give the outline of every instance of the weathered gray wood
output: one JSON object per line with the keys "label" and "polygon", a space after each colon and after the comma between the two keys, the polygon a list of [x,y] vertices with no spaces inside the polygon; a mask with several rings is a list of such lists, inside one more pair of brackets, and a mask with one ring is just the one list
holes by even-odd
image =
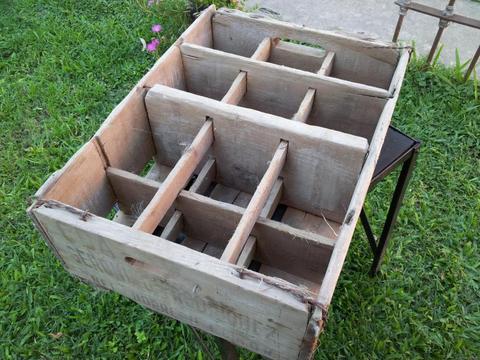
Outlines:
{"label": "weathered gray wood", "polygon": [[152,233],[167,213],[179,191],[185,187],[197,167],[201,162],[213,142],[213,125],[211,120],[207,120],[201,128],[191,143],[186,149],[155,195],[139,216],[133,226],[135,229]]}
{"label": "weathered gray wood", "polygon": [[318,70],[318,74],[323,75],[329,76],[332,72],[334,64],[335,54],[334,52],[330,51],[329,51],[325,57],[321,67],[319,71]]}
{"label": "weathered gray wood", "polygon": [[390,123],[401,88],[409,57],[409,51],[404,51],[399,62],[396,83],[392,86],[395,90],[393,98],[388,101],[383,111],[372,139],[368,155],[358,181],[350,203],[346,218],[344,220],[333,252],[330,261],[317,297],[318,302],[323,304],[324,310],[317,308],[313,312],[310,318],[299,355],[298,359],[306,359],[310,357],[314,350],[317,338],[324,325],[325,313],[328,309],[330,303],[347,254],[356,224],[367,193],[369,188],[371,179]]}
{"label": "weathered gray wood", "polygon": [[[87,221],[80,220],[79,216],[62,209],[53,209],[42,206],[33,211],[51,238],[72,274],[90,282],[119,293],[155,311],[172,317],[268,357],[282,359],[290,359],[295,356],[301,341],[308,316],[308,307],[290,293],[273,286],[259,289],[259,280],[246,277],[240,278],[235,267],[182,246],[95,216],[89,217]],[[288,344],[279,339],[289,339]]]}
{"label": "weathered gray wood", "polygon": [[340,232],[341,223],[336,222],[320,216],[313,215],[297,209],[288,206],[282,218],[282,222],[291,226],[297,228],[303,229],[335,240]]}
{"label": "weathered gray wood", "polygon": [[256,244],[256,238],[252,236],[249,236],[241,253],[238,259],[236,264],[239,266],[244,267],[248,267],[251,262],[252,261],[255,254]]}
{"label": "weathered gray wood", "polygon": [[189,190],[196,193],[203,194],[207,190],[211,183],[215,179],[216,175],[216,165],[214,159],[209,159],[205,164],[202,169],[199,173],[195,181]]}
{"label": "weathered gray wood", "polygon": [[258,272],[268,276],[273,277],[279,278],[287,281],[298,286],[305,287],[314,293],[318,292],[320,286],[321,280],[317,283],[313,282],[297,276],[291,274],[276,268],[266,265],[261,265],[261,266]]}
{"label": "weathered gray wood", "polygon": [[271,55],[268,61],[277,64],[316,73],[321,66],[326,53],[323,49],[293,43],[275,39],[274,44],[272,48]]}
{"label": "weathered gray wood", "polygon": [[[294,94],[301,90],[301,97],[309,87],[322,91],[328,91],[334,93],[342,92],[352,94],[387,98],[391,95],[387,90],[371,86],[308,72],[271,63],[243,57],[233,54],[225,53],[220,51],[191,44],[181,44],[181,48],[185,70],[188,74],[188,80],[189,86],[199,90],[192,92],[199,93],[204,86],[213,87],[208,91],[225,93],[240,70],[250,73],[249,79],[248,92],[252,89],[258,88],[258,94],[271,88],[281,90],[283,86],[289,86]],[[287,93],[273,93],[283,101],[290,101]],[[261,98],[262,101],[269,100]],[[215,98],[219,97],[206,95]]]}
{"label": "weathered gray wood", "polygon": [[297,111],[294,115],[292,119],[292,120],[297,121],[304,123],[307,123],[307,121],[310,115],[314,102],[315,98],[316,90],[312,89],[308,89]]}
{"label": "weathered gray wood", "polygon": [[170,218],[167,223],[161,234],[161,237],[168,240],[173,241],[177,238],[183,227],[183,217],[181,212],[176,210]]}
{"label": "weathered gray wood", "polygon": [[163,86],[156,86],[147,93],[146,101],[152,129],[161,162],[165,164],[174,164],[180,157],[183,149],[178,143],[191,142],[207,115],[213,118],[215,133],[215,141],[212,147],[212,156],[216,158],[217,170],[217,182],[248,193],[253,193],[267,167],[268,163],[281,138],[289,142],[289,154],[282,175],[285,184],[282,201],[286,204],[318,215],[322,212],[331,219],[341,221],[344,216],[367,150],[367,143],[364,139],[318,127],[313,127],[252,110],[225,104]]}
{"label": "weathered gray wood", "polygon": [[253,55],[250,57],[253,59],[261,61],[267,61],[269,58],[271,51],[272,43],[272,39],[268,37],[266,37],[261,41]]}
{"label": "weathered gray wood", "polygon": [[264,207],[274,185],[278,177],[284,166],[288,150],[288,141],[281,140],[266,170],[249,203],[226,247],[222,255],[221,259],[230,263],[236,263],[241,252],[249,236],[251,231]]}
{"label": "weathered gray wood", "polygon": [[222,102],[235,105],[239,103],[245,94],[247,87],[247,73],[242,71],[241,71],[234,80],[228,91],[222,99]]}
{"label": "weathered gray wood", "polygon": [[[330,238],[260,217],[252,230],[252,235],[257,238],[257,245],[256,257],[261,262],[316,282],[328,263],[329,255],[335,241]],[[232,234],[245,209],[235,205],[223,202],[183,190],[175,201],[175,208],[183,214],[183,232],[186,236],[199,240],[203,240],[216,247],[223,248]],[[160,185],[156,182],[121,170],[108,168],[107,172],[112,185],[119,197],[119,203],[135,203],[142,199],[147,199],[153,196]]]}
{"label": "weathered gray wood", "polygon": [[106,216],[112,208],[115,200],[115,195],[106,177],[103,160],[92,140],[83,146],[67,163],[55,176],[48,188],[43,193],[42,199],[51,199],[63,202],[101,216]]}
{"label": "weathered gray wood", "polygon": [[329,31],[322,31],[262,17],[257,14],[253,15],[229,9],[218,10],[212,19],[214,43],[215,48],[227,52],[249,57],[254,51],[260,41],[266,37],[288,39],[318,45],[329,51],[337,53],[334,76],[388,89],[399,55],[395,44],[369,40],[363,40],[359,38]]}
{"label": "weathered gray wood", "polygon": [[278,178],[275,182],[273,187],[262,211],[260,215],[261,216],[267,218],[271,218],[280,201],[282,196],[283,186],[283,180]]}

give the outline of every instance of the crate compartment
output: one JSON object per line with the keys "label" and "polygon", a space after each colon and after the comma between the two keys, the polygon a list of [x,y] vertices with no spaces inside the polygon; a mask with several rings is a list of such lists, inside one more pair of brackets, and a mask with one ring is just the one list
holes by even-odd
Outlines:
{"label": "crate compartment", "polygon": [[[339,223],[344,217],[367,150],[367,143],[365,139],[319,127],[310,126],[252,110],[224,104],[192,94],[158,85],[148,92],[146,101],[153,137],[157,152],[157,162],[171,167],[181,158],[186,144],[191,143],[207,118],[213,119],[215,139],[209,153],[216,160],[216,179],[223,185],[248,193],[254,193],[257,186],[265,171],[267,165],[281,140],[289,141],[288,158],[282,172],[284,182],[283,203],[319,215],[323,214]],[[328,187],[334,187],[337,191],[331,192]]]}
{"label": "crate compartment", "polygon": [[[330,76],[359,83],[367,84],[389,90],[398,59],[398,51],[391,48],[391,44],[379,42],[374,46],[371,41],[363,41],[359,39],[353,41],[348,37],[328,31],[321,31],[293,25],[283,22],[242,13],[238,11],[227,9],[222,9],[215,14],[212,19],[212,36],[214,48],[222,51],[247,57],[252,56],[258,46],[264,38],[277,39],[286,39],[315,45],[336,54],[333,70]],[[287,56],[291,59],[286,65],[309,71],[314,71],[313,67],[315,60],[307,58],[303,59],[310,64],[306,66],[292,59],[295,55]],[[211,47],[211,43],[206,43],[202,45]],[[300,50],[299,57],[303,56]]]}
{"label": "crate compartment", "polygon": [[[314,283],[318,284],[311,290],[318,289],[318,285],[323,277],[334,242],[334,240],[324,237],[267,219],[263,219],[257,223],[251,233],[256,239],[256,243],[249,260],[242,265],[248,267],[252,259],[279,271],[277,277],[284,273],[286,279],[295,278],[306,284]],[[181,192],[172,207],[172,211],[160,236],[163,238],[214,257],[220,258],[244,211],[240,206],[223,202],[186,190]],[[109,180],[119,198],[121,208],[128,208],[140,202],[150,201],[162,184],[118,169],[111,168],[107,170]],[[287,260],[303,259],[300,263]]]}
{"label": "crate compartment", "polygon": [[271,48],[270,55],[266,61],[277,64],[310,72],[317,73],[321,67],[328,52],[320,46],[317,46],[310,44],[296,42],[285,39],[273,38],[271,41]]}
{"label": "crate compartment", "polygon": [[[400,90],[409,54],[393,46],[296,26],[211,7],[196,20],[114,110],[94,136],[38,192],[29,213],[40,233],[66,270],[87,283],[125,295],[140,304],[273,359],[309,359],[314,352],[318,335],[322,330],[334,292]],[[312,49],[304,44],[320,45],[324,50]]]}

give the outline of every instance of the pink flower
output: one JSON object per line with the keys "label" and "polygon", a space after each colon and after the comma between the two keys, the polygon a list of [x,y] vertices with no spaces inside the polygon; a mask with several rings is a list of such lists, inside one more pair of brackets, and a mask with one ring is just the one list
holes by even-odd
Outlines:
{"label": "pink flower", "polygon": [[151,53],[156,51],[158,46],[160,43],[161,42],[157,39],[153,39],[151,42],[147,43],[146,48],[147,52],[149,52]]}
{"label": "pink flower", "polygon": [[151,29],[153,31],[151,32],[157,33],[162,31],[162,26],[159,24],[154,24]]}
{"label": "pink flower", "polygon": [[148,0],[147,6],[148,5],[150,8],[155,2],[155,0]]}

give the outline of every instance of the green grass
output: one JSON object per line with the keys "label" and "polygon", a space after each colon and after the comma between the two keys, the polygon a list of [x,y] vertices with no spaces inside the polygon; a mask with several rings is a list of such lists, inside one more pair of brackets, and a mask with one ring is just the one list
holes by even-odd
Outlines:
{"label": "green grass", "polygon": [[[155,314],[116,294],[98,292],[70,277],[52,255],[25,214],[28,199],[50,174],[62,166],[81,144],[88,140],[113,108],[155,61],[140,49],[139,37],[148,37],[151,24],[159,21],[164,27],[162,50],[166,49],[187,25],[183,2],[164,0],[162,15],[144,14],[134,2],[116,1],[18,1],[0,2],[0,202],[0,358],[205,358],[190,329],[173,320]],[[317,358],[431,358],[476,359],[480,351],[480,265],[478,244],[480,204],[480,104],[475,98],[472,83],[462,84],[457,81],[454,71],[441,68],[426,72],[420,71],[421,61],[411,64],[394,118],[394,125],[422,141],[421,154],[380,276],[372,279],[367,274],[371,259],[365,237],[358,227],[334,297],[326,330],[322,336]],[[370,194],[366,208],[374,215],[377,230],[386,212],[385,200],[395,184],[389,177]],[[243,356],[249,359],[257,356],[244,351]],[[213,339],[203,336],[211,346]]]}

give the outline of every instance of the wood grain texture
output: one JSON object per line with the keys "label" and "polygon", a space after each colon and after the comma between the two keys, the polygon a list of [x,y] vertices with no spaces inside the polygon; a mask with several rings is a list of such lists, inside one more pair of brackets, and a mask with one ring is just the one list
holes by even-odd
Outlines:
{"label": "wood grain texture", "polygon": [[260,61],[266,61],[269,59],[271,51],[272,43],[272,42],[271,38],[267,37],[261,41],[251,58]]}
{"label": "wood grain texture", "polygon": [[209,149],[213,142],[213,124],[211,120],[207,120],[179,160],[175,165],[155,195],[133,225],[133,228],[142,231],[152,233],[161,221],[170,208],[178,193],[183,189],[190,179],[194,171],[200,163]]}
{"label": "wood grain texture", "polygon": [[247,90],[247,73],[241,70],[234,80],[231,86],[221,101],[224,103],[229,104],[235,105],[239,103],[244,96]]}
{"label": "wood grain texture", "polygon": [[335,53],[331,51],[329,51],[325,57],[321,67],[318,72],[319,75],[323,75],[328,76],[332,73],[333,67],[334,65]]}
{"label": "wood grain texture", "polygon": [[[312,281],[318,282],[328,265],[329,257],[335,241],[330,238],[274,221],[260,217],[252,230],[252,235],[257,239],[255,256],[258,261]],[[187,191],[182,190],[176,200],[174,207],[183,214],[183,232],[187,237],[204,241],[219,248],[224,248],[246,209],[238,206],[220,201]],[[152,198],[161,184],[118,169],[108,169],[109,178],[119,197],[119,203],[134,203],[142,199]]]}
{"label": "wood grain texture", "polygon": [[152,129],[162,164],[174,164],[181,156],[182,148],[179,143],[192,141],[207,116],[213,117],[215,132],[215,141],[212,147],[212,156],[216,158],[217,182],[248,193],[253,193],[266,169],[266,165],[277,147],[280,138],[289,142],[289,154],[282,175],[285,184],[282,201],[286,204],[319,215],[323,213],[332,220],[342,221],[359,174],[368,145],[365,139],[284,119],[249,109],[229,105],[159,85],[151,89],[146,98],[146,102]]}
{"label": "wood grain texture", "polygon": [[316,91],[315,89],[308,89],[303,100],[302,101],[297,111],[292,118],[292,120],[297,121],[304,123],[306,123],[309,117],[314,103]]}
{"label": "wood grain texture", "polygon": [[231,263],[236,263],[241,252],[248,238],[251,231],[264,207],[274,185],[285,163],[289,144],[285,141],[281,141],[276,150],[270,163],[244,213],[225,249],[221,258],[224,261]]}
{"label": "wood grain texture", "polygon": [[[239,277],[235,267],[172,242],[93,216],[86,221],[65,210],[42,207],[33,210],[53,241],[72,274],[101,287],[115,291],[156,312],[170,316],[270,358],[289,359],[295,356],[301,341],[308,316],[307,306],[289,293],[273,286],[259,290],[259,280]],[[288,338],[288,342],[280,341]]]}
{"label": "wood grain texture", "polygon": [[[410,55],[408,50],[404,50],[398,65],[396,83],[392,86],[395,90],[393,98],[388,101],[383,111],[372,139],[368,155],[358,181],[349,206],[348,216],[344,220],[326,272],[318,294],[317,300],[328,310],[339,277],[349,248],[355,227],[368,191],[375,167],[382,148],[401,88],[408,61]],[[299,355],[297,359],[309,359],[313,352],[326,315],[323,311],[317,308],[312,312]]]}
{"label": "wood grain texture", "polygon": [[212,19],[213,27],[213,33],[215,48],[226,52],[248,57],[252,54],[260,41],[266,37],[286,39],[318,45],[326,50],[337,53],[334,76],[344,79],[388,89],[396,64],[399,58],[399,53],[394,44],[384,42],[367,40],[329,31],[322,31],[262,17],[257,14],[248,14],[229,9],[219,9]]}
{"label": "wood grain texture", "polygon": [[43,194],[43,199],[53,199],[90,212],[100,216],[106,216],[112,208],[115,201],[115,195],[107,179],[102,158],[93,142],[94,141],[90,141],[83,146],[52,179],[50,185]]}
{"label": "wood grain texture", "polygon": [[325,50],[321,49],[285,41],[274,39],[271,54],[268,61],[277,64],[315,73],[319,70],[321,66],[326,54]]}

